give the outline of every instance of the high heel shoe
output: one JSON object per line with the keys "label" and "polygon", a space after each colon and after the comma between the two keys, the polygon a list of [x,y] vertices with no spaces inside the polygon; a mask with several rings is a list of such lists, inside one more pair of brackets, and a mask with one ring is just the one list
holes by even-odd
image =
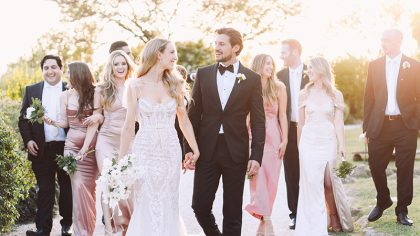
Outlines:
{"label": "high heel shoe", "polygon": [[338,217],[337,214],[331,214],[330,217],[331,225],[330,230],[334,232],[340,232],[342,231],[342,227],[341,225]]}
{"label": "high heel shoe", "polygon": [[265,236],[265,223],[262,217],[260,220],[260,223],[258,229],[256,233],[256,236]]}
{"label": "high heel shoe", "polygon": [[275,236],[274,231],[272,223],[271,218],[270,216],[265,216],[264,215],[263,220],[265,223],[265,224],[264,228],[265,232],[264,236]]}

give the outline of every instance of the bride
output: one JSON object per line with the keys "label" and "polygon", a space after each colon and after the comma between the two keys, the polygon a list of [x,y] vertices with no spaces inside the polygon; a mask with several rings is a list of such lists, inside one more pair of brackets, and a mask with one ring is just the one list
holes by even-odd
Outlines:
{"label": "bride", "polygon": [[128,110],[121,135],[120,158],[127,155],[131,141],[134,136],[134,126],[136,118],[140,123],[140,129],[135,138],[131,149],[136,158],[134,164],[140,168],[141,177],[134,188],[134,211],[127,230],[127,235],[148,235],[163,236],[186,235],[186,231],[179,213],[179,183],[181,168],[181,150],[174,124],[177,115],[180,127],[186,139],[193,150],[193,156],[186,165],[193,165],[199,157],[199,152],[192,126],[189,120],[183,100],[185,91],[185,82],[175,70],[175,64],[177,60],[177,53],[173,43],[164,39],[157,38],[148,42],[143,50],[137,77],[129,80],[124,93],[124,104]]}

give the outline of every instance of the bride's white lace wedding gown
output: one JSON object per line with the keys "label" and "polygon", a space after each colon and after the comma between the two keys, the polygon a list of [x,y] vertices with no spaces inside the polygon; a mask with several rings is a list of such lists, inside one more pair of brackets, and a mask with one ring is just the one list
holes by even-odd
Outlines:
{"label": "bride's white lace wedding gown", "polygon": [[140,175],[139,180],[134,189],[134,194],[135,198],[134,209],[127,231],[127,236],[169,236],[186,235],[185,227],[179,213],[179,186],[181,167],[181,150],[176,130],[174,124],[175,120],[177,103],[174,99],[166,103],[156,104],[142,98],[138,102],[138,119],[140,123],[140,129],[135,138],[132,150],[136,157],[134,165],[140,168]]}

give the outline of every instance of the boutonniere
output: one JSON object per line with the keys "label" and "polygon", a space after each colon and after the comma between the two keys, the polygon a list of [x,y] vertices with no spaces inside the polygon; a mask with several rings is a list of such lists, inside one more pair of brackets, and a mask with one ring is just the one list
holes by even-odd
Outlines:
{"label": "boutonniere", "polygon": [[404,61],[402,64],[402,68],[405,69],[407,69],[411,67],[411,65],[408,61]]}
{"label": "boutonniere", "polygon": [[308,77],[308,70],[306,69],[305,68],[302,72],[302,77]]}
{"label": "boutonniere", "polygon": [[238,80],[238,84],[242,81],[246,80],[247,79],[245,75],[241,73],[238,73],[236,77]]}

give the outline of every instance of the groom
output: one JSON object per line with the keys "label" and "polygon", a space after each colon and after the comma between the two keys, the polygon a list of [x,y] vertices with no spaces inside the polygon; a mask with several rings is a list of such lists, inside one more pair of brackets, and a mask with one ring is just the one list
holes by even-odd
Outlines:
{"label": "groom", "polygon": [[[237,58],[243,47],[242,36],[238,31],[232,28],[221,28],[216,31],[215,48],[215,55],[217,63],[203,68],[198,69],[192,95],[192,102],[189,109],[189,117],[194,128],[200,151],[200,157],[196,165],[192,164],[195,171],[192,207],[198,221],[207,236],[223,235],[237,236],[241,235],[242,215],[242,206],[244,183],[246,174],[251,176],[257,174],[261,164],[265,139],[265,116],[264,112],[260,76],[255,73],[240,63]],[[212,212],[212,207],[221,176],[223,181],[223,234],[219,230]],[[249,113],[252,138],[250,155],[249,137],[246,122]],[[192,161],[191,149],[186,144],[186,162]]]}
{"label": "groom", "polygon": [[384,210],[388,208],[393,204],[387,184],[386,169],[394,149],[396,155],[397,177],[397,204],[395,211],[398,223],[411,226],[413,223],[408,216],[408,206],[412,203],[413,191],[413,172],[417,143],[417,136],[420,123],[420,66],[419,62],[402,54],[400,50],[403,36],[401,32],[395,29],[385,31],[382,36],[382,47],[386,55],[369,63],[365,94],[363,130],[368,143],[369,165],[377,193],[377,203],[370,213],[368,219],[370,221],[375,221],[381,217]]}

